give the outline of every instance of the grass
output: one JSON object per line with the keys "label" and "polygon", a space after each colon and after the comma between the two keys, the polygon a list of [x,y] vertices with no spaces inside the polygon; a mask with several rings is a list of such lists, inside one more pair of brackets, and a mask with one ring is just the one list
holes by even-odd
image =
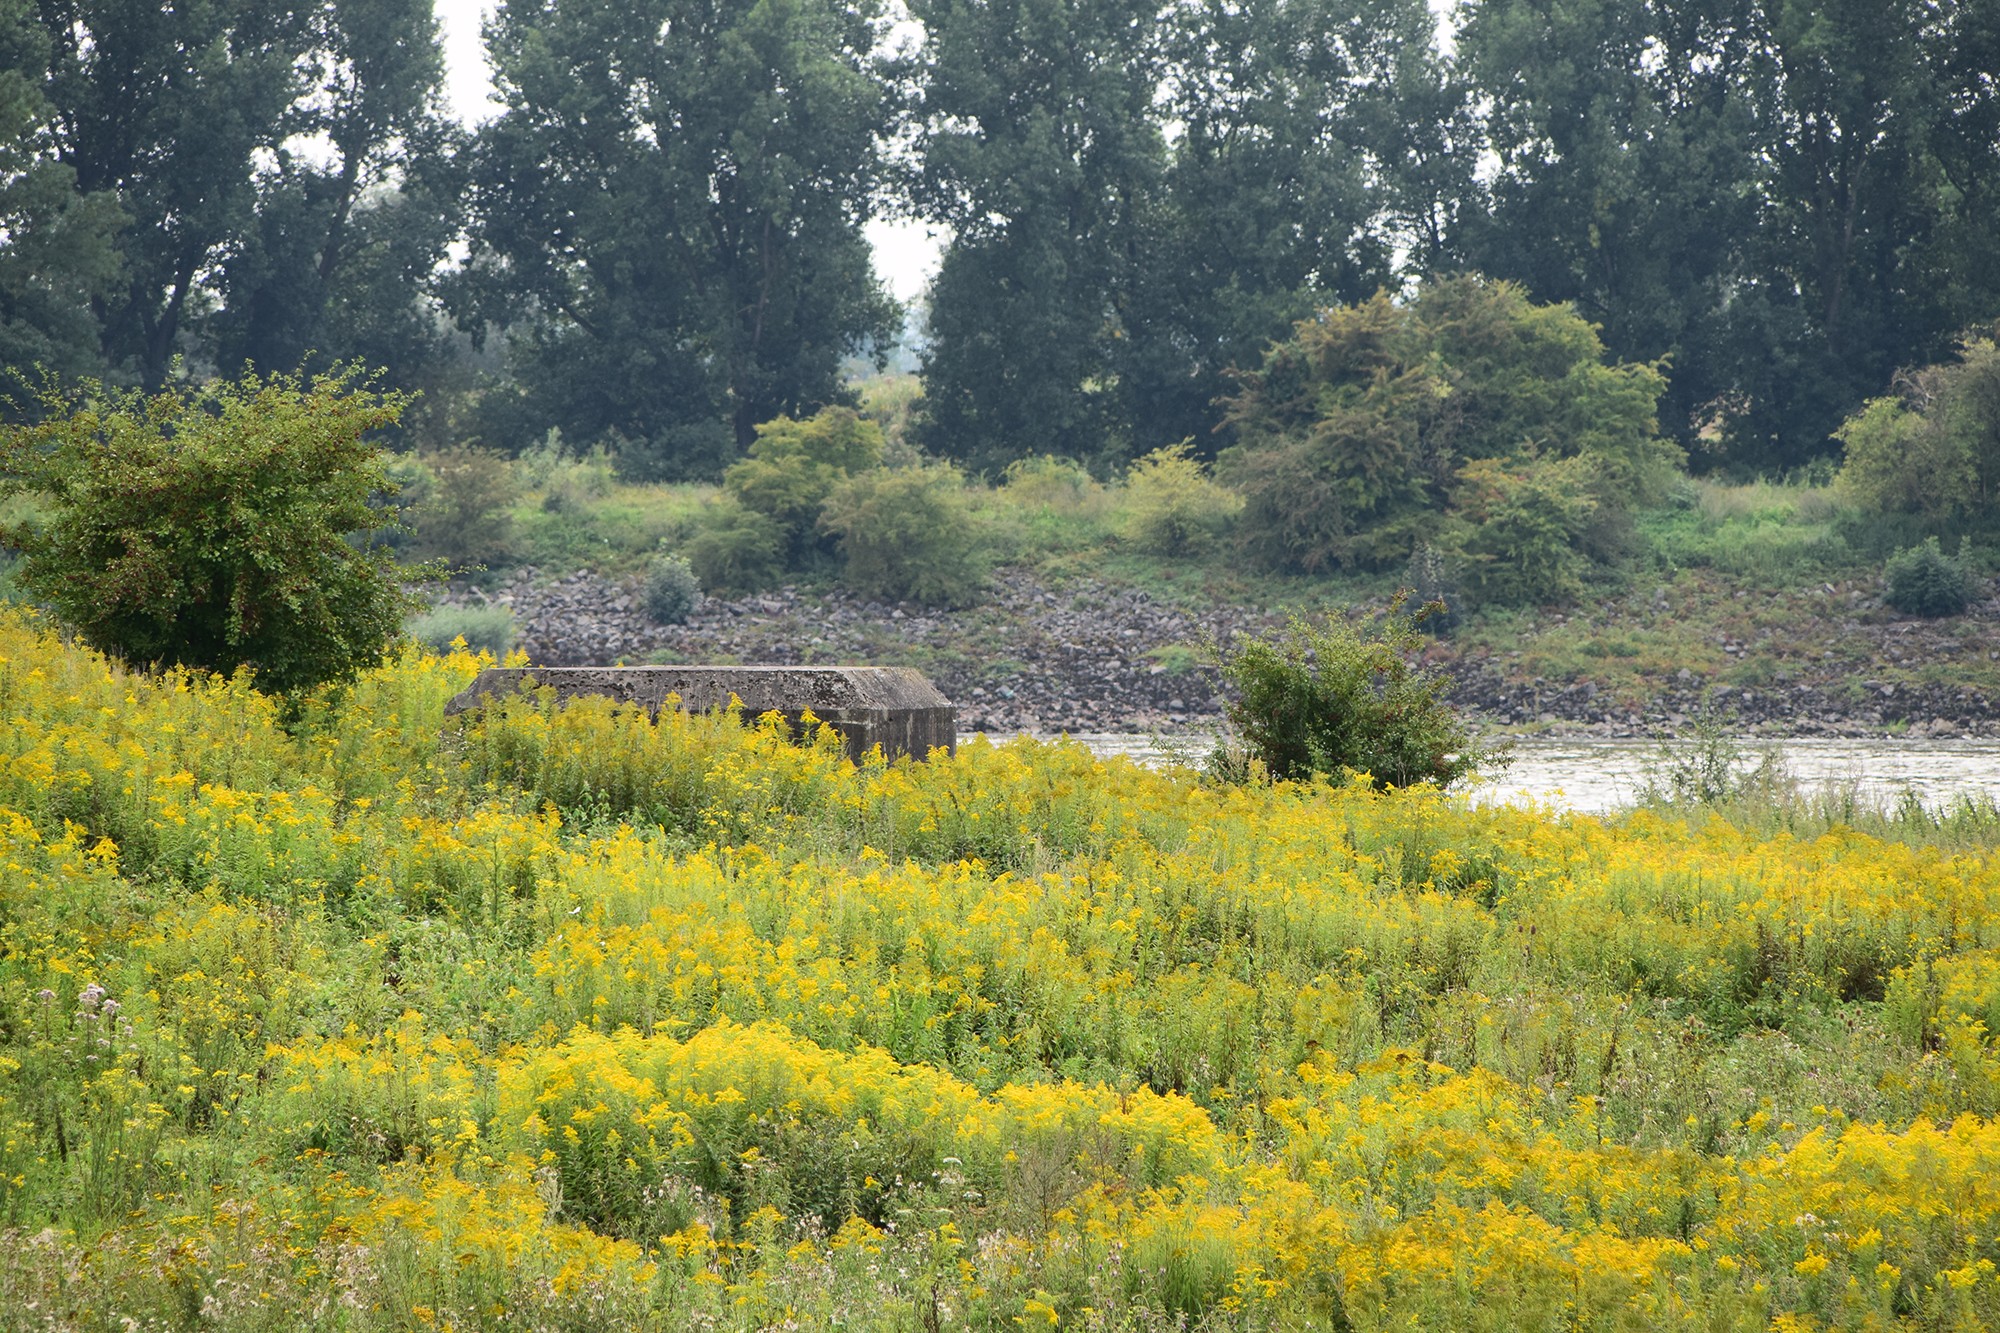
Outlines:
{"label": "grass", "polygon": [[407,628],[411,638],[433,653],[448,653],[456,642],[476,653],[483,652],[496,658],[504,658],[513,646],[516,627],[512,610],[502,606],[481,607],[445,607],[425,612],[412,618]]}
{"label": "grass", "polygon": [[[690,533],[703,507],[712,501],[717,488],[705,486],[633,485],[608,482],[602,494],[577,497],[559,487],[527,489],[511,510],[516,564],[532,565],[550,575],[588,568],[616,578],[637,574],[656,551],[675,548]],[[551,508],[551,495],[559,498]]]}
{"label": "grass", "polygon": [[1695,479],[1684,485],[1671,505],[1643,515],[1638,526],[1652,566],[1669,573],[1683,569],[1709,569],[1760,586],[1783,586],[1816,576],[1846,571],[1856,563],[1848,538],[1853,518],[1840,509],[1830,487],[1763,483],[1732,485]]}

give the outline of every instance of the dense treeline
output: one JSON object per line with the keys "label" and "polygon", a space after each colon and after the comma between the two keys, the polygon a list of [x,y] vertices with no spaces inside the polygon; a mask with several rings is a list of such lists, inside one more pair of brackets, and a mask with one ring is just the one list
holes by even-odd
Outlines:
{"label": "dense treeline", "polygon": [[1702,468],[1779,471],[1837,451],[1836,426],[1904,367],[1944,360],[1962,331],[2000,313],[2000,10],[1978,0],[1563,0],[1472,0],[1436,22],[1424,0],[910,0],[907,23],[876,2],[651,0],[610,8],[564,0],[507,4],[487,28],[499,112],[473,130],[447,116],[430,0],[202,0],[166,9],[136,0],[0,0],[0,362],[132,384],[359,359],[426,397],[404,426],[416,439],[520,449],[556,428],[574,444],[607,443],[635,477],[718,476],[768,422],[842,400],[842,358],[887,347],[900,315],[870,270],[864,224],[881,215],[920,217],[952,238],[928,298],[921,442],[977,472],[1050,451],[1114,466],[1187,438],[1205,455],[1235,441],[1221,398],[1310,312],[1472,271],[1514,283],[1534,302],[1572,302],[1615,362],[1653,364],[1665,375],[1659,425]]}

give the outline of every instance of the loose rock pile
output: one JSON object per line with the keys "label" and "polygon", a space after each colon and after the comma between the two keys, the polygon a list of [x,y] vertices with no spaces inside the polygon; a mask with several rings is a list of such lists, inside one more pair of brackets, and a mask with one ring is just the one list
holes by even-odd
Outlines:
{"label": "loose rock pile", "polygon": [[[1221,604],[1195,613],[1160,602],[1141,590],[1082,578],[1057,591],[1024,570],[1001,570],[985,603],[964,611],[940,611],[874,602],[839,588],[823,591],[787,587],[756,597],[705,600],[685,625],[659,626],[645,616],[637,590],[584,571],[547,581],[526,567],[492,590],[454,589],[446,603],[508,605],[516,615],[519,643],[537,664],[574,665],[650,662],[907,665],[923,670],[958,707],[960,732],[1167,732],[1215,726],[1223,706],[1216,678],[1189,645],[1277,627],[1282,618],[1254,608]],[[1775,684],[1753,688],[1729,687],[1684,670],[1639,705],[1616,701],[1590,681],[1519,679],[1485,658],[1459,660],[1449,642],[1435,647],[1437,664],[1456,678],[1453,699],[1485,722],[1611,736],[1645,736],[1675,731],[1704,709],[1720,712],[1735,729],[1860,736],[1892,727],[1931,736],[2000,734],[2000,702],[1972,690],[1877,681],[1844,665],[1790,661]],[[1836,624],[1844,643],[1865,647],[1864,658],[1882,666],[1959,651],[1961,645],[1925,623],[1866,618],[1863,606]],[[2000,601],[1973,613],[2000,620]]]}
{"label": "loose rock pile", "polygon": [[1267,629],[1276,619],[1245,607],[1218,607],[1200,618],[1161,603],[1142,591],[1085,580],[1056,593],[1023,571],[1002,570],[987,601],[969,611],[943,612],[870,601],[841,589],[819,592],[790,587],[742,599],[706,599],[685,625],[659,626],[646,618],[635,591],[584,571],[546,583],[526,568],[492,591],[453,590],[448,603],[508,605],[516,614],[518,643],[537,664],[576,665],[645,662],[910,665],[921,669],[958,705],[960,732],[1165,732],[1213,723],[1223,706],[1213,673],[1195,663],[1187,645],[1206,633],[1224,641],[1246,628]]}

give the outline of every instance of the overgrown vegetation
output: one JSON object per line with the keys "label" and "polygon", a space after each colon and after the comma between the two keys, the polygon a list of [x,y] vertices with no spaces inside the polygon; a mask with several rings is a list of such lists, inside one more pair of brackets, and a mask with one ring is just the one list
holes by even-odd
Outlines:
{"label": "overgrown vegetation", "polygon": [[504,658],[514,647],[516,624],[512,610],[503,606],[443,607],[424,612],[411,619],[407,626],[410,637],[427,650],[439,654],[449,653],[455,645],[496,658]]}
{"label": "overgrown vegetation", "polygon": [[1895,395],[1874,398],[1846,421],[1837,434],[1845,446],[1839,484],[1858,507],[1877,516],[1912,516],[1936,532],[1967,521],[1989,525],[1993,497],[2000,492],[2000,349],[1990,337],[1968,338],[1955,361],[1905,371],[1897,377]]}
{"label": "overgrown vegetation", "polygon": [[990,559],[967,502],[962,474],[948,464],[936,463],[896,469],[882,469],[850,477],[830,493],[820,514],[819,527],[837,541],[843,562],[842,579],[863,594],[936,606],[966,605],[977,599],[990,569]]}
{"label": "overgrown vegetation", "polygon": [[1193,456],[1191,446],[1184,442],[1155,451],[1134,463],[1127,473],[1123,536],[1142,552],[1175,558],[1199,553],[1213,547],[1231,527],[1245,506],[1243,498],[1215,481],[1204,464]]}
{"label": "overgrown vegetation", "polygon": [[1567,307],[1535,307],[1520,288],[1468,278],[1431,283],[1411,303],[1395,303],[1384,293],[1363,304],[1326,310],[1267,351],[1260,369],[1244,374],[1227,416],[1240,442],[1224,456],[1224,473],[1249,501],[1244,523],[1250,549],[1274,567],[1310,574],[1336,568],[1399,569],[1421,541],[1464,558],[1469,589],[1493,604],[1531,604],[1568,599],[1588,562],[1609,563],[1627,553],[1633,513],[1664,498],[1680,453],[1658,434],[1654,411],[1665,381],[1653,366],[1607,364],[1593,328]]}
{"label": "overgrown vegetation", "polygon": [[8,701],[0,790],[0,1158],[0,1307],[65,1326],[248,1329],[835,1327],[1356,1328],[1920,1328],[2000,1322],[2000,1288],[1984,1265],[2000,1225],[2000,1049],[1993,1036],[2000,943],[2000,819],[1898,814],[1870,832],[1804,822],[1774,842],[1706,812],[1581,819],[1339,781],[1215,786],[1049,744],[969,745],[925,764],[851,766],[833,744],[792,745],[780,727],[518,697],[444,731],[443,705],[481,663],[410,655],[358,679],[338,709],[313,702],[290,729],[240,680],[134,676],[13,613],[0,620],[0,676]]}
{"label": "overgrown vegetation", "polygon": [[680,555],[664,554],[655,557],[647,568],[642,593],[648,617],[661,624],[683,624],[702,601],[701,585],[689,561]]}

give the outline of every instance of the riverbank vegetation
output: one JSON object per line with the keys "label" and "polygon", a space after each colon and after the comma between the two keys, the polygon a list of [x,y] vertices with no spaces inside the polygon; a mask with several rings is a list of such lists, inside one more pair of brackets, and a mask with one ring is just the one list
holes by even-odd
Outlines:
{"label": "riverbank vegetation", "polygon": [[[1642,705],[1690,679],[1736,691],[1811,686],[1826,705],[1859,712],[1880,689],[2000,692],[2000,676],[1976,616],[1923,620],[1889,602],[1889,566],[1936,534],[1973,607],[1988,597],[1992,550],[1979,515],[1939,523],[1862,504],[1834,467],[1758,483],[1671,474],[1616,508],[1536,480],[1586,471],[1552,454],[1483,462],[1438,486],[1412,484],[1390,531],[1366,530],[1387,554],[1306,571],[1262,558],[1269,544],[1246,511],[1239,474],[1171,449],[1120,476],[1099,477],[1077,461],[1037,455],[987,479],[924,472],[917,499],[952,493],[950,516],[871,491],[870,503],[898,518],[891,550],[912,556],[865,581],[885,623],[897,603],[918,612],[911,568],[949,575],[931,585],[946,604],[980,603],[982,570],[1013,567],[1059,595],[1069,586],[1136,590],[1201,618],[1220,605],[1313,615],[1330,606],[1380,606],[1399,589],[1446,601],[1451,611],[1426,623],[1441,659],[1473,663],[1509,681],[1590,682],[1608,703]],[[504,484],[487,520],[500,537],[474,581],[520,589],[516,571],[531,567],[544,579],[589,569],[613,583],[638,582],[661,555],[695,553],[704,591],[754,611],[759,591],[789,585],[809,596],[849,583],[839,539],[789,501],[785,532],[808,535],[788,565],[751,505],[780,506],[739,484],[748,505],[726,487],[622,483],[606,458],[553,440],[515,462],[493,459]],[[882,470],[892,473],[922,460],[902,431],[909,380],[865,381],[859,417],[881,429]],[[1011,645],[1031,631],[980,607],[938,623],[990,664],[976,684],[1002,688]],[[456,631],[502,650],[490,624],[502,609],[464,605],[443,612],[427,630],[440,646]],[[435,488],[418,460],[404,462],[420,538]],[[923,648],[886,633],[871,651],[924,667]],[[1563,513],[1589,508],[1588,532],[1566,527]],[[415,540],[412,556],[448,549]],[[942,547],[953,560],[913,558]]]}
{"label": "riverbank vegetation", "polygon": [[[1512,627],[1654,591],[1701,609],[1660,656],[1684,664],[1733,640],[1735,595],[1803,613],[1815,588],[1867,594],[1899,557],[1910,616],[1981,603],[1990,559],[1999,286],[1994,28],[1971,3],[1794,7],[1752,0],[1721,24],[1702,6],[1470,0],[1444,17],[1422,0],[1253,0],[1241,6],[1026,3],[797,4],[718,19],[660,0],[640,15],[560,1],[504,14],[482,35],[495,90],[490,118],[462,125],[442,102],[444,64],[429,0],[258,17],[232,4],[135,27],[111,4],[0,7],[0,214],[0,418],[34,424],[50,407],[27,390],[43,373],[147,391],[364,365],[409,409],[383,430],[412,524],[403,551],[494,572],[521,565],[632,577],[676,554],[717,593],[839,581],[873,599],[962,609],[1009,562],[1058,587],[1064,569],[1289,609],[1443,594],[1471,646],[1560,659]],[[866,229],[893,219],[943,236],[933,281],[905,307],[885,294]],[[1600,687],[1642,691],[1611,625]],[[500,645],[507,634],[484,607],[462,627]]]}
{"label": "riverbank vegetation", "polygon": [[926,764],[864,765],[725,716],[644,718],[523,698],[448,731],[440,710],[477,661],[404,656],[280,726],[272,703],[235,681],[130,675],[14,612],[0,626],[6,752],[0,775],[0,1300],[26,1328],[1022,1327],[1981,1328],[2000,1322],[2000,1048],[2000,874],[1987,831],[1802,824],[1770,835],[1672,811],[1598,820],[1338,783],[1214,786],[1044,743],[974,744]]}

